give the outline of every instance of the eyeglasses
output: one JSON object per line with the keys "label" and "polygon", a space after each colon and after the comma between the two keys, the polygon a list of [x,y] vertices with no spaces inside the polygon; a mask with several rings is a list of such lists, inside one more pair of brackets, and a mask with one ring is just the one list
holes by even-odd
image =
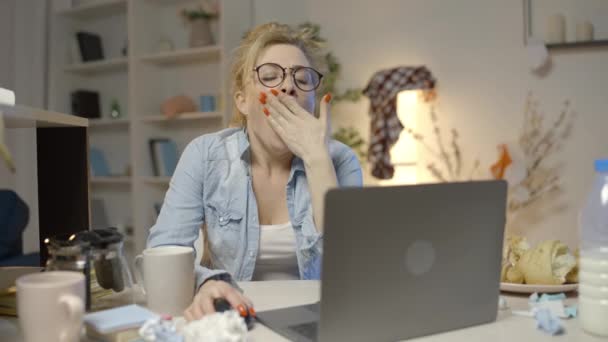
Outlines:
{"label": "eyeglasses", "polygon": [[297,88],[303,91],[312,91],[318,88],[324,75],[313,68],[299,66],[292,68],[285,68],[275,63],[266,63],[257,67],[253,70],[257,73],[260,83],[269,88],[273,88],[277,87],[283,83],[287,73],[287,69],[291,69],[291,74],[293,78],[293,81]]}

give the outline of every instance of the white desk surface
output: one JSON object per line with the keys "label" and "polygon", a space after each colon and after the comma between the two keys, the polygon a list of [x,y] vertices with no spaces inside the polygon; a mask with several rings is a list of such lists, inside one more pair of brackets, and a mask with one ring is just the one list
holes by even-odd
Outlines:
{"label": "white desk surface", "polygon": [[[608,339],[603,339],[586,334],[579,328],[578,319],[563,320],[566,333],[560,336],[551,336],[536,329],[534,319],[513,315],[508,311],[500,311],[496,322],[479,326],[408,340],[415,342],[468,342],[473,341],[496,342],[537,341],[570,341],[575,342],[608,341]],[[239,284],[254,303],[257,312],[284,307],[313,303],[319,299],[320,289],[318,281],[268,281],[266,282],[244,282]],[[260,324],[256,324],[255,328],[250,332],[249,340],[258,342],[265,341],[289,341]],[[517,310],[528,310],[528,304],[527,297],[503,295],[507,301],[510,308]],[[570,298],[566,300],[566,304],[572,304],[576,302],[576,298]]]}
{"label": "white desk surface", "polygon": [[[496,322],[479,326],[408,340],[416,342],[464,342],[477,341],[504,342],[527,341],[567,341],[577,342],[608,341],[608,339],[595,337],[584,333],[579,327],[578,319],[563,320],[567,332],[562,336],[551,336],[536,329],[534,319],[513,315],[508,311],[500,311]],[[243,282],[239,284],[255,304],[256,311],[260,312],[267,310],[291,306],[313,303],[319,299],[319,281],[266,281],[264,282]],[[249,333],[248,341],[256,342],[289,341],[262,325],[257,323],[254,329]],[[18,334],[17,320],[13,318],[0,317],[0,340],[8,342],[19,341]],[[510,308],[521,310],[527,309],[527,297],[504,295]],[[565,303],[572,304],[577,300],[574,298],[568,298]]]}

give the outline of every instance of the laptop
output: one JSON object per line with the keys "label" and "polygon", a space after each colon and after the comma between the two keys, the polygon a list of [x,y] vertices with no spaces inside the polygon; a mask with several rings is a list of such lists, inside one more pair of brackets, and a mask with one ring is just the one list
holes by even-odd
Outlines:
{"label": "laptop", "polygon": [[257,316],[260,322],[292,341],[397,341],[495,321],[497,313],[507,190],[505,181],[478,181],[472,182],[404,186],[332,189],[327,193],[325,203],[324,248],[320,303],[261,312]]}

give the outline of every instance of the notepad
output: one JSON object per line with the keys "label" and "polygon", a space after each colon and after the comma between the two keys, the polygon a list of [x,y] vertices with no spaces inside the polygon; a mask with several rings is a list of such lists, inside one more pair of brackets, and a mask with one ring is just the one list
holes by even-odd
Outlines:
{"label": "notepad", "polygon": [[138,305],[129,305],[117,308],[91,313],[84,315],[84,321],[88,329],[91,328],[100,334],[107,334],[119,331],[136,328],[140,327],[146,321],[150,319],[158,318],[158,315],[149,310]]}

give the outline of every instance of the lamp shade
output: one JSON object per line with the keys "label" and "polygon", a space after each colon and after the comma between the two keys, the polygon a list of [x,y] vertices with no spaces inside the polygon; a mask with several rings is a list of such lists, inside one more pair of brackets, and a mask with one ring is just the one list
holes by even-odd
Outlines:
{"label": "lamp shade", "polygon": [[426,90],[433,89],[436,85],[436,81],[429,70],[424,66],[412,67],[403,66],[375,72],[363,92],[370,100],[371,127],[368,160],[372,167],[372,176],[381,179],[391,179],[394,174],[394,168],[391,162],[390,153],[391,148],[397,141],[403,128],[397,114],[397,96],[401,91],[410,90]]}

